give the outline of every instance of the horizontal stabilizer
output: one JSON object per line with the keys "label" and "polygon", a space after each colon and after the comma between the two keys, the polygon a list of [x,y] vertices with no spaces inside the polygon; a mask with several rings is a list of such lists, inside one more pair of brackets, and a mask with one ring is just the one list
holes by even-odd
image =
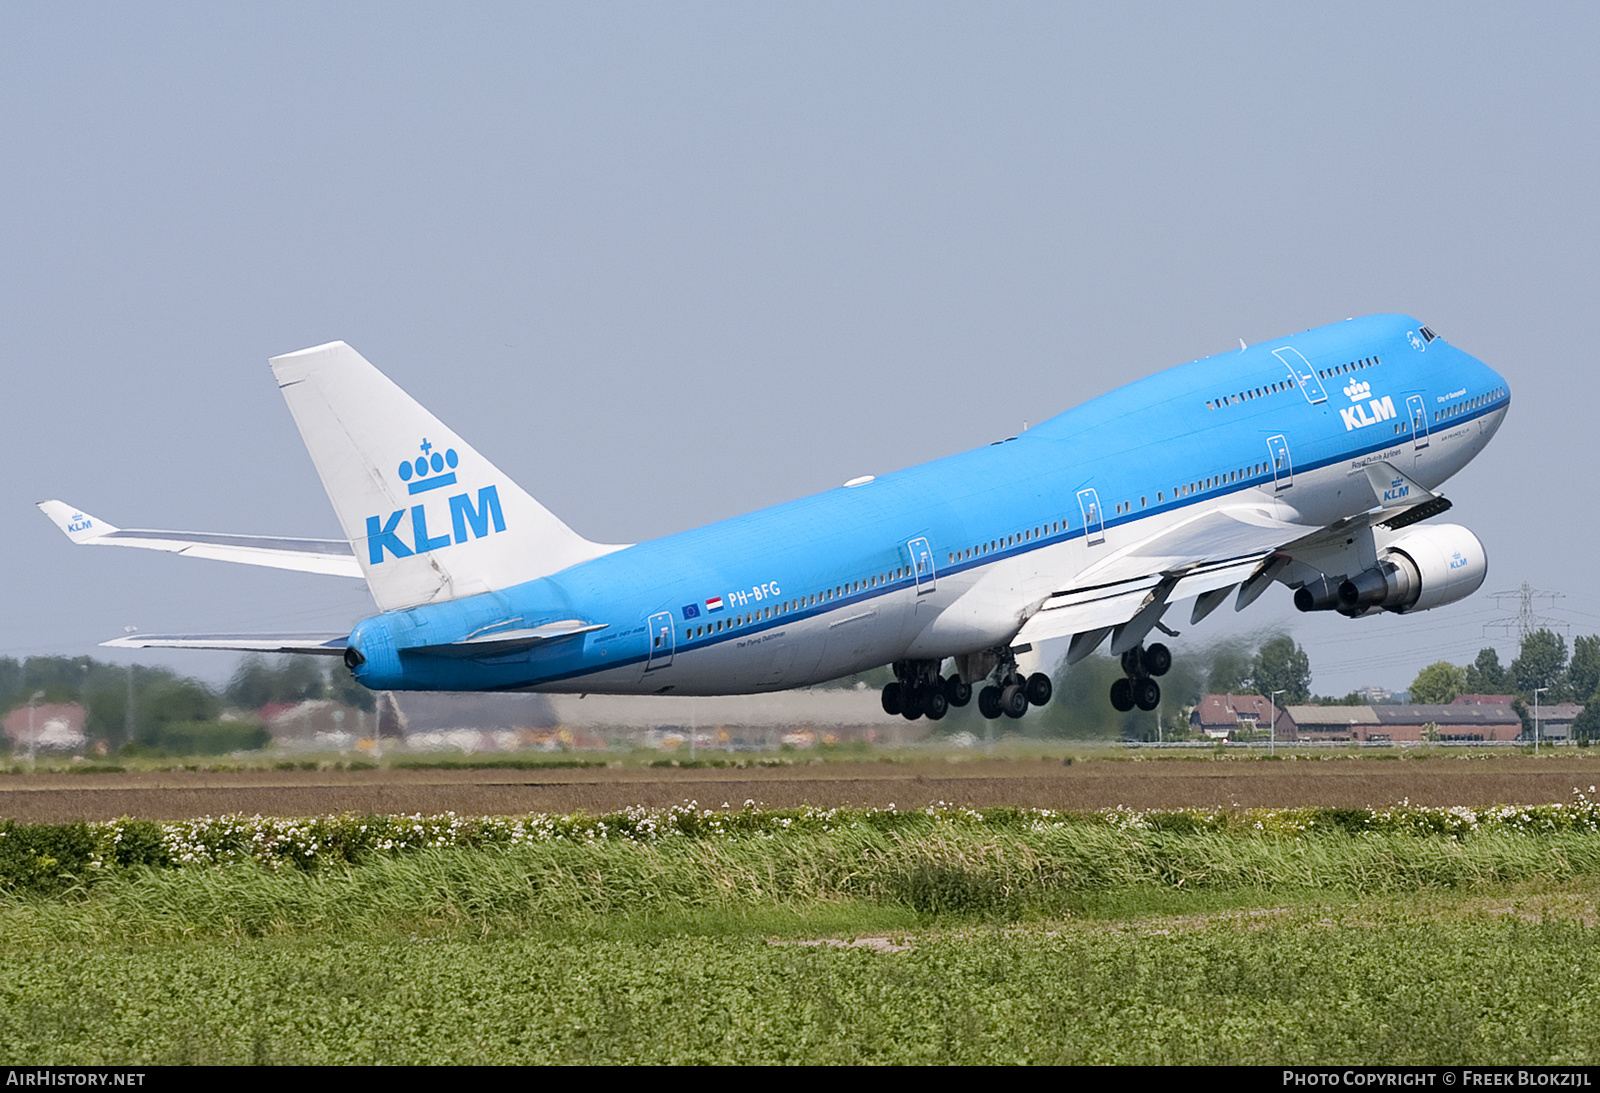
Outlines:
{"label": "horizontal stabilizer", "polygon": [[609,624],[599,623],[587,623],[580,620],[563,620],[531,628],[505,629],[475,635],[459,642],[408,648],[405,652],[418,652],[451,657],[466,658],[499,655],[604,629]]}
{"label": "horizontal stabilizer", "polygon": [[323,634],[311,635],[217,634],[205,635],[150,635],[134,634],[102,643],[102,647],[222,650],[263,653],[289,653],[340,656],[346,651],[348,634]]}
{"label": "horizontal stabilizer", "polygon": [[56,499],[38,503],[39,509],[76,544],[135,547],[230,562],[361,579],[364,575],[348,541],[139,529],[121,529]]}

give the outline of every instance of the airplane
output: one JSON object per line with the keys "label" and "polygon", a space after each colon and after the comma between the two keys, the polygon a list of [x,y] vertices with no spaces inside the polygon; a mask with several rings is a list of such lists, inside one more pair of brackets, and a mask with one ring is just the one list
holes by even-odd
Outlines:
{"label": "airplane", "polygon": [[364,579],[379,611],[346,634],[129,635],[104,643],[110,647],[216,649],[338,656],[369,689],[695,695],[767,692],[814,684],[890,664],[895,678],[880,694],[886,715],[937,720],[975,695],[984,718],[1019,717],[1051,700],[1051,677],[1037,667],[1041,642],[1066,638],[1069,665],[1108,643],[1124,670],[1108,696],[1116,710],[1155,709],[1172,652],[1149,638],[1175,604],[1191,600],[1190,626],[1232,598],[1241,611],[1276,583],[1292,590],[1297,608],[1355,617],[1428,610],[1472,595],[1488,574],[1484,546],[1465,526],[1427,522],[1452,507],[1437,488],[1481,452],[1508,413],[1510,388],[1496,372],[1403,314],[1356,318],[1184,364],[1131,383],[1003,441],[890,474],[861,476],[820,494],[636,545],[596,544],[577,534],[346,344],[338,341],[270,359],[270,365],[346,536],[330,540],[120,529],[57,500],[39,506],[76,544],[124,546]]}

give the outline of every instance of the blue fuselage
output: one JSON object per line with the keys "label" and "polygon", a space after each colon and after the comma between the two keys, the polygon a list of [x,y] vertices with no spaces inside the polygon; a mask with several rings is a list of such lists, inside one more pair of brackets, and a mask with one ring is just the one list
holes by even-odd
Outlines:
{"label": "blue fuselage", "polygon": [[[1130,541],[1200,507],[1251,491],[1274,496],[1304,526],[1321,526],[1373,507],[1372,489],[1349,473],[1363,458],[1382,458],[1431,490],[1466,464],[1493,435],[1510,401],[1505,379],[1403,315],[1355,319],[1172,368],[1085,403],[1010,440],[629,548],[502,591],[386,613],[360,623],[350,640],[364,658],[355,676],[372,688],[444,690],[524,689],[571,692],[708,694],[757,692],[813,683],[904,658],[957,656],[1010,641],[1037,587],[1070,588],[1090,543]],[[601,628],[477,657],[433,652],[472,635],[563,621]],[[1014,586],[1016,608],[1004,604]]]}

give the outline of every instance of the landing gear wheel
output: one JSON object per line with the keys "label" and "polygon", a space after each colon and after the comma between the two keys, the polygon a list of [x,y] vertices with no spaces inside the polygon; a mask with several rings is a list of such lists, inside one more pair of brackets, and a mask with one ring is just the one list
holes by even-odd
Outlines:
{"label": "landing gear wheel", "polygon": [[1132,682],[1132,689],[1134,701],[1138,708],[1144,711],[1153,711],[1160,704],[1160,687],[1153,679],[1144,678]]}
{"label": "landing gear wheel", "polygon": [[1172,657],[1170,651],[1164,644],[1156,643],[1144,648],[1141,660],[1144,673],[1153,677],[1157,677],[1165,675],[1171,667]]}
{"label": "landing gear wheel", "polygon": [[943,692],[950,706],[958,708],[964,707],[970,702],[972,695],[972,687],[958,676],[953,676],[944,680]]}
{"label": "landing gear wheel", "polygon": [[994,686],[986,686],[980,692],[978,698],[978,704],[980,712],[985,719],[993,720],[1001,716],[1001,690]]}
{"label": "landing gear wheel", "polygon": [[948,711],[948,701],[942,690],[935,687],[925,690],[922,697],[922,706],[924,715],[931,721],[937,721],[942,719]]}
{"label": "landing gear wheel", "polygon": [[919,687],[903,687],[901,693],[901,714],[908,720],[915,720],[923,714],[923,689]]}
{"label": "landing gear wheel", "polygon": [[1041,707],[1048,704],[1053,693],[1053,685],[1048,675],[1041,672],[1029,676],[1024,686],[1027,698],[1032,705]]}
{"label": "landing gear wheel", "polygon": [[883,687],[881,697],[882,706],[885,713],[891,716],[900,715],[902,706],[902,685],[898,682],[890,682]]}
{"label": "landing gear wheel", "polygon": [[1113,706],[1118,712],[1130,712],[1134,707],[1133,685],[1131,680],[1124,678],[1115,681],[1112,685],[1110,691],[1110,699]]}
{"label": "landing gear wheel", "polygon": [[1024,687],[1014,684],[1005,688],[1001,693],[999,703],[1002,712],[1007,716],[1014,719],[1019,719],[1024,716],[1027,711],[1029,704],[1028,696]]}

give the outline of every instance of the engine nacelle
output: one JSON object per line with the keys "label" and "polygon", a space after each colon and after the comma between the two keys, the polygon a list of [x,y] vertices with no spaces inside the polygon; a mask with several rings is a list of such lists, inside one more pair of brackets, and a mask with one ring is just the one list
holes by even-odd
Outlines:
{"label": "engine nacelle", "polygon": [[1294,602],[1297,609],[1303,612],[1334,610],[1340,608],[1339,584],[1324,576],[1306,584],[1295,591]]}
{"label": "engine nacelle", "polygon": [[1478,589],[1487,577],[1487,557],[1481,541],[1469,530],[1459,525],[1439,525],[1408,530],[1380,551],[1377,565],[1342,582],[1338,588],[1338,611],[1354,616],[1375,608],[1403,613],[1425,610],[1461,600]]}

